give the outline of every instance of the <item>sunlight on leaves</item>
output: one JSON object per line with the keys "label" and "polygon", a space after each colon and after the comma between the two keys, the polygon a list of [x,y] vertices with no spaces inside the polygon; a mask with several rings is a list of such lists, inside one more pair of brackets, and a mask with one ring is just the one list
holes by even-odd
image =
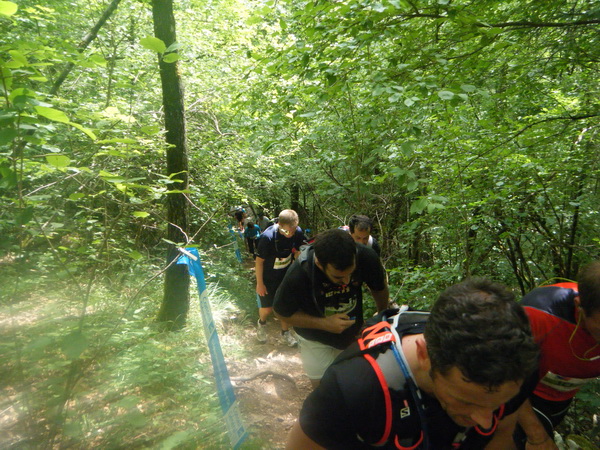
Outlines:
{"label": "sunlight on leaves", "polygon": [[40,106],[35,106],[35,110],[39,115],[48,119],[54,121],[62,123],[69,123],[70,121],[68,117],[64,112],[50,107]]}
{"label": "sunlight on leaves", "polygon": [[69,157],[65,155],[60,155],[55,154],[51,155],[46,155],[46,161],[51,165],[58,168],[63,168],[69,166],[69,165],[71,161]]}
{"label": "sunlight on leaves", "polygon": [[0,1],[0,15],[10,16],[14,15],[17,11],[18,9],[18,5],[12,2],[6,1]]}
{"label": "sunlight on leaves", "polygon": [[140,43],[143,47],[147,49],[152,50],[158,53],[164,53],[167,48],[165,44],[161,39],[154,37],[141,38]]}

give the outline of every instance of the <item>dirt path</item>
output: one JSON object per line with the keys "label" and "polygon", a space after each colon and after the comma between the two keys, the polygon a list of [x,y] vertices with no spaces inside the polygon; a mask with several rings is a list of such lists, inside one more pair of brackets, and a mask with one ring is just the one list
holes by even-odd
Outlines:
{"label": "dirt path", "polygon": [[269,444],[264,448],[273,449],[283,449],[288,431],[297,419],[302,403],[311,390],[309,380],[304,373],[297,348],[291,348],[282,342],[279,323],[270,318],[267,324],[268,340],[266,344],[257,343],[255,329],[251,327],[247,329],[246,349],[248,357],[228,362],[228,367],[236,395],[239,401],[242,417],[251,437],[256,437]]}

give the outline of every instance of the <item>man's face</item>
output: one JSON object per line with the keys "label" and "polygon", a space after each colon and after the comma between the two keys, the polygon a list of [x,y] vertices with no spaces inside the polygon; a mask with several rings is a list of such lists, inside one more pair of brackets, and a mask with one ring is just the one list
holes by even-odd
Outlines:
{"label": "man's face", "polygon": [[334,267],[330,264],[327,264],[324,268],[319,264],[318,266],[325,274],[330,281],[335,284],[340,285],[348,285],[351,280],[351,276],[354,271],[356,267],[354,262],[350,267],[344,270],[339,270]]}
{"label": "man's face", "polygon": [[454,367],[445,375],[435,372],[433,376],[433,393],[440,403],[442,407],[454,422],[460,426],[469,427],[478,425],[481,429],[489,429],[493,424],[493,412],[503,404],[507,402],[519,392],[521,382],[507,382],[490,391],[484,386],[466,380],[458,368]]}
{"label": "man's face", "polygon": [[285,224],[287,225],[280,224],[278,228],[280,234],[287,238],[291,238],[295,233],[298,224],[290,225]]}
{"label": "man's face", "polygon": [[600,343],[600,310],[596,311],[589,315],[586,315],[584,311],[581,309],[582,319],[582,326],[596,341],[596,342]]}
{"label": "man's face", "polygon": [[369,229],[365,230],[359,230],[355,228],[354,233],[350,233],[353,238],[355,242],[365,245],[367,246],[370,235],[370,231]]}

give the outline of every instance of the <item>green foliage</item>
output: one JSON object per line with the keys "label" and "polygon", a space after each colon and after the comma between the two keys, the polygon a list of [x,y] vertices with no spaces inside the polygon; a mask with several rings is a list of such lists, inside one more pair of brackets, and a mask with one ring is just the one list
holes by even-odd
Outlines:
{"label": "green foliage", "polygon": [[[166,62],[177,62],[185,84],[190,170],[190,229],[184,232],[209,256],[205,262],[209,280],[230,291],[237,303],[220,297],[219,312],[226,321],[256,310],[252,282],[234,258],[230,243],[227,213],[233,205],[247,204],[272,216],[292,205],[300,214],[302,226],[318,231],[344,224],[352,213],[364,213],[374,218],[395,301],[426,309],[440,290],[468,275],[489,276],[524,292],[550,277],[574,278],[579,265],[600,256],[597,179],[600,171],[598,155],[599,80],[598,9],[592,0],[563,2],[383,0],[175,2],[179,41],[169,47],[154,37],[149,2],[124,2],[85,50],[77,45],[106,6],[106,2],[0,2],[0,268],[3,278],[19,279],[5,302],[18,314],[31,293],[67,286],[80,302],[69,303],[70,316],[40,309],[48,318],[31,330],[38,338],[18,336],[4,344],[12,358],[5,372],[12,383],[20,369],[37,384],[30,403],[32,436],[46,436],[60,416],[64,442],[111,446],[153,425],[138,400],[146,395],[158,398],[150,414],[166,412],[168,395],[177,398],[177,365],[169,353],[180,347],[187,365],[195,350],[156,331],[148,321],[156,308],[150,304],[118,325],[123,334],[109,332],[130,274],[158,266],[166,247],[164,203],[178,177],[165,175],[165,154],[157,54]],[[186,427],[153,432],[143,446],[194,446],[201,435],[196,422],[184,420]],[[105,335],[120,357],[103,359],[97,373],[85,366]],[[204,420],[215,442],[222,438],[217,419],[207,411],[189,410]],[[210,394],[196,390],[192,376],[183,378],[194,399]],[[98,388],[90,397],[68,387],[74,383]],[[583,393],[578,405],[597,400],[597,392]],[[102,280],[107,300],[97,293],[95,279]],[[74,404],[59,412],[66,391]],[[171,423],[180,418],[173,410],[160,419]],[[15,349],[27,349],[20,364]],[[119,388],[107,400],[111,382]],[[226,265],[214,262],[225,251]],[[104,400],[107,410],[93,408]],[[139,369],[146,361],[152,372]]]}
{"label": "green foliage", "polygon": [[600,439],[599,426],[595,417],[600,409],[600,380],[596,379],[582,388],[575,399],[568,414],[563,423],[559,426],[558,430],[565,440],[570,440],[576,443],[583,449],[594,449],[600,447]]}
{"label": "green foliage", "polygon": [[[573,276],[581,263],[598,256],[596,208],[597,194],[594,182],[598,169],[596,124],[600,113],[595,87],[598,83],[596,20],[586,20],[591,3],[546,4],[540,8],[524,2],[393,2],[345,1],[341,2],[292,2],[271,4],[256,14],[266,17],[262,30],[276,35],[269,46],[252,54],[261,92],[268,101],[260,137],[266,149],[292,147],[301,167],[294,174],[305,194],[305,207],[322,218],[312,218],[319,228],[337,225],[353,212],[364,212],[376,218],[389,265],[402,267],[407,259],[417,266],[441,264],[459,268],[460,275],[491,274],[526,291],[548,275]],[[509,269],[495,270],[499,262]]]}
{"label": "green foliage", "polygon": [[[145,297],[122,304],[114,300],[116,294],[99,285],[92,293],[87,314],[78,317],[78,299],[66,291],[48,290],[36,293],[16,304],[11,297],[4,296],[0,316],[13,324],[3,330],[2,349],[2,389],[13,391],[11,405],[4,405],[3,409],[10,412],[14,422],[9,436],[3,438],[4,445],[10,442],[18,446],[38,447],[52,443],[62,446],[91,446],[112,447],[126,445],[172,448],[177,443],[189,448],[205,445],[220,447],[225,445],[225,433],[212,376],[212,370],[201,323],[198,303],[194,301],[187,328],[179,333],[159,333],[154,320],[156,299],[160,294],[160,286],[154,282]],[[210,296],[221,311],[227,296],[213,288]],[[144,275],[137,271],[127,278],[126,287],[133,288]],[[223,319],[216,315],[216,321],[219,325]],[[178,432],[171,425],[178,422]],[[77,327],[83,318],[84,327]]]}

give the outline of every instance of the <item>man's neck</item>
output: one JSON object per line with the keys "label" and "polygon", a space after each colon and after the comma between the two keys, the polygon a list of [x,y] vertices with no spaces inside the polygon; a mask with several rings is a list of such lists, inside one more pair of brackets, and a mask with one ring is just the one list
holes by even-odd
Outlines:
{"label": "man's neck", "polygon": [[415,382],[420,389],[425,392],[431,394],[433,391],[433,384],[428,370],[423,369],[421,364],[420,364],[417,352],[417,341],[421,342],[424,346],[424,339],[423,334],[417,334],[413,335],[406,335],[402,337],[402,348],[409,367],[412,372]]}

